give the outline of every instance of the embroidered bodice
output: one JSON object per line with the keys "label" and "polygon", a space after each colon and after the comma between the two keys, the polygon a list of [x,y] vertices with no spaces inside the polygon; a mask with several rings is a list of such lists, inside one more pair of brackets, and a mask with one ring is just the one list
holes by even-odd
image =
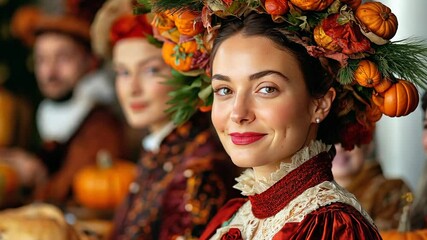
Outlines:
{"label": "embroidered bodice", "polygon": [[300,222],[309,214],[315,210],[333,203],[345,203],[355,208],[373,225],[372,221],[354,197],[354,196],[334,182],[331,170],[332,160],[335,154],[334,149],[318,141],[315,141],[307,147],[301,150],[292,158],[291,163],[282,163],[277,171],[271,174],[270,179],[256,179],[253,170],[247,170],[237,179],[238,184],[234,187],[242,191],[242,194],[247,195],[249,199],[223,227],[219,228],[216,233],[211,239],[218,239],[231,228],[237,228],[241,231],[243,239],[272,239],[283,227],[287,223],[296,223]]}

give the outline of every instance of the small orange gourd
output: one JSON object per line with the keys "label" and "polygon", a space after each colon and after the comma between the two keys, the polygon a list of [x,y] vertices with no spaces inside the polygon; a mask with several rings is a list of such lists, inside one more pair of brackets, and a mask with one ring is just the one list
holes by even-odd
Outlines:
{"label": "small orange gourd", "polygon": [[366,2],[358,7],[355,14],[356,18],[367,28],[372,32],[381,38],[389,40],[394,36],[397,31],[398,23],[396,16],[391,12],[390,8],[379,2]]}
{"label": "small orange gourd", "polygon": [[409,219],[410,215],[410,210],[413,199],[412,193],[408,192],[410,193],[407,193],[403,196],[405,199],[407,203],[403,208],[398,228],[399,229],[395,230],[381,231],[380,234],[383,239],[384,240],[423,240],[427,239],[427,229],[424,229],[412,231],[410,229]]}
{"label": "small orange gourd", "polygon": [[265,0],[265,8],[267,13],[273,15],[281,15],[286,14],[289,10],[288,0]]}
{"label": "small orange gourd", "polygon": [[331,5],[334,1],[335,0],[290,0],[291,3],[297,7],[303,10],[308,11],[321,11],[325,9]]}
{"label": "small orange gourd", "polygon": [[385,78],[383,78],[379,83],[374,86],[375,91],[379,93],[382,93],[389,89],[392,85],[392,83],[389,79]]}
{"label": "small orange gourd", "polygon": [[203,49],[199,49],[199,46],[195,40],[191,40],[193,41],[189,41],[179,44],[180,45],[170,42],[165,42],[162,47],[162,54],[163,58],[168,65],[172,66],[176,70],[185,72],[191,70],[192,70],[193,59],[193,55],[198,51]]}
{"label": "small orange gourd", "polygon": [[381,82],[382,78],[381,74],[378,69],[378,68],[374,62],[367,60],[363,60],[359,62],[358,66],[354,72],[354,78],[361,86],[368,87],[373,87]]}
{"label": "small orange gourd", "polygon": [[419,98],[418,92],[415,86],[411,82],[404,80],[399,79],[397,83],[391,84],[393,85],[381,94],[373,93],[372,98],[373,102],[377,105],[384,114],[391,117],[396,117],[408,115],[410,113],[415,110],[418,104]]}
{"label": "small orange gourd", "polygon": [[340,0],[341,2],[346,4],[352,8],[354,10],[358,8],[361,4],[362,0]]}
{"label": "small orange gourd", "polygon": [[199,13],[189,10],[184,10],[182,11],[174,14],[175,18],[175,24],[179,32],[184,35],[189,36],[194,36],[204,31],[203,23],[202,22]]}
{"label": "small orange gourd", "polygon": [[160,34],[161,34],[174,28],[175,26],[175,24],[173,20],[171,19],[172,17],[166,13],[164,13],[162,12],[155,15],[152,25],[158,30]]}
{"label": "small orange gourd", "polygon": [[99,151],[97,158],[97,165],[85,167],[76,173],[73,183],[73,188],[76,201],[87,208],[96,209],[113,209],[122,201],[128,192],[130,186],[136,175],[136,169],[135,164],[125,161],[117,161],[113,163],[109,154],[104,151]]}

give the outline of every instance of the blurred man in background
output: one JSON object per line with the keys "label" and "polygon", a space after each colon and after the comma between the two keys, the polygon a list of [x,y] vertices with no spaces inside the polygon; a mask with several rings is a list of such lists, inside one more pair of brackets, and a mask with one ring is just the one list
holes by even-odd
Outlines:
{"label": "blurred man in background", "polygon": [[40,104],[36,113],[36,122],[38,132],[42,141],[40,152],[36,153],[30,153],[20,149],[0,149],[0,160],[13,166],[19,174],[21,184],[32,191],[35,200],[47,201],[60,204],[64,203],[71,194],[71,187],[74,174],[84,166],[94,163],[98,150],[108,150],[113,157],[121,156],[123,149],[121,124],[109,107],[114,99],[114,92],[105,73],[96,71],[99,65],[98,61],[91,50],[89,27],[94,14],[104,1],[67,1],[65,14],[49,15],[31,7],[22,8],[15,14],[12,28],[17,36],[34,48],[34,68],[38,86],[40,91],[45,98]]}

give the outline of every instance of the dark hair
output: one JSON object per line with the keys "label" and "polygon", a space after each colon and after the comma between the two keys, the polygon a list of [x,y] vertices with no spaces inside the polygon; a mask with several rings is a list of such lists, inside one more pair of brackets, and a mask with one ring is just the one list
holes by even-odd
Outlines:
{"label": "dark hair", "polygon": [[[245,36],[262,36],[267,38],[276,44],[279,48],[289,52],[297,59],[300,67],[303,74],[305,83],[310,96],[317,98],[323,97],[334,83],[334,77],[331,72],[326,70],[319,59],[309,55],[306,49],[303,45],[290,41],[286,36],[284,30],[288,23],[277,23],[272,20],[271,15],[255,13],[255,12],[241,18],[230,18],[223,21],[213,45],[211,56],[211,64],[221,43],[232,36],[239,33]],[[337,141],[336,131],[331,131],[337,119],[332,109],[335,109],[336,101],[334,101],[331,111],[327,118],[320,124],[317,138],[327,143],[333,143]]]}

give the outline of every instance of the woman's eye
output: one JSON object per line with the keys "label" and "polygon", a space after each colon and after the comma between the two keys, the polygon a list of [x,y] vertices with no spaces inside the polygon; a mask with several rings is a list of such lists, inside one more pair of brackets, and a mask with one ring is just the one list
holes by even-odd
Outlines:
{"label": "woman's eye", "polygon": [[217,94],[221,96],[223,96],[231,94],[231,90],[229,88],[221,87],[223,88],[216,89],[213,91]]}
{"label": "woman's eye", "polygon": [[258,91],[264,94],[268,94],[276,92],[278,90],[274,87],[263,87]]}
{"label": "woman's eye", "polygon": [[162,70],[158,67],[148,67],[144,69],[143,72],[147,74],[153,74],[151,75],[157,74]]}
{"label": "woman's eye", "polygon": [[115,70],[116,76],[119,77],[125,77],[129,76],[129,72],[126,70]]}

